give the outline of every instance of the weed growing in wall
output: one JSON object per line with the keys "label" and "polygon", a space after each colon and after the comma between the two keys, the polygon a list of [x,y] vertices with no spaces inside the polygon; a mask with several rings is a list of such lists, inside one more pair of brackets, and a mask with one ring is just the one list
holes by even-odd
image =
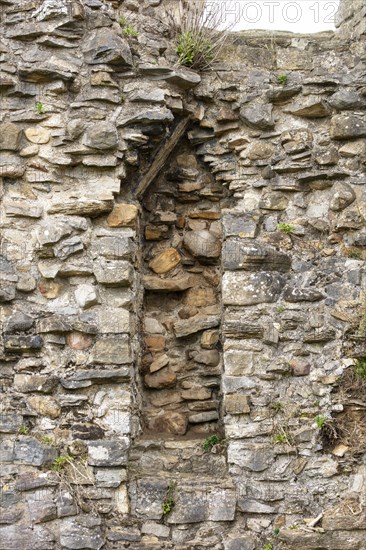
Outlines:
{"label": "weed growing in wall", "polygon": [[225,28],[222,30],[219,28],[222,23],[219,10],[211,9],[203,9],[202,3],[181,2],[173,13],[166,13],[164,18],[168,23],[171,36],[175,42],[179,65],[186,66],[198,71],[204,70],[212,66],[212,65],[218,57],[226,41],[230,27]]}

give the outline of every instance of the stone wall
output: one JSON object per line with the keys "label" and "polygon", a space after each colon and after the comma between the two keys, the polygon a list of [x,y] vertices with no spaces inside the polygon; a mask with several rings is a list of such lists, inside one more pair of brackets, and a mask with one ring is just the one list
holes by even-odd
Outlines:
{"label": "stone wall", "polygon": [[239,32],[227,42],[223,62],[201,75],[178,67],[169,30],[154,10],[165,6],[159,0],[6,2],[1,5],[0,225],[1,229],[1,449],[0,550],[155,548],[249,550],[333,549],[364,550],[366,537],[365,390],[365,225],[366,109],[365,52],[362,40],[350,40],[348,21],[363,14],[353,3],[339,34],[301,35]]}

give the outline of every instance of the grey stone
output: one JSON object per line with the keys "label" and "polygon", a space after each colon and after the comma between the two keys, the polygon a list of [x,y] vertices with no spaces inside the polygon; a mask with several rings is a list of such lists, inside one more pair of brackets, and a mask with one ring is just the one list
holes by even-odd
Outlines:
{"label": "grey stone", "polygon": [[84,249],[84,245],[79,236],[75,236],[68,239],[64,240],[60,243],[54,247],[54,253],[56,257],[62,260],[68,258],[69,256],[82,251]]}
{"label": "grey stone", "polygon": [[37,335],[33,336],[31,335],[27,336],[5,335],[4,338],[4,346],[7,351],[11,353],[23,352],[40,349],[43,345],[43,341],[41,337]]}
{"label": "grey stone", "polygon": [[242,121],[246,124],[251,127],[256,128],[263,130],[267,130],[273,128],[274,122],[272,118],[272,114],[273,106],[270,104],[253,103],[248,105],[243,106],[240,110],[240,116]]}
{"label": "grey stone", "polygon": [[53,203],[48,209],[48,214],[60,213],[79,216],[95,217],[111,211],[113,207],[113,202],[112,198],[103,198],[99,199],[95,198],[89,198],[80,196],[72,199],[65,199],[60,202]]}
{"label": "grey stone", "polygon": [[180,88],[184,90],[188,90],[198,85],[201,81],[200,75],[192,70],[186,69],[180,68],[182,69],[176,69],[169,74],[170,75],[165,76],[165,80],[170,83],[175,85]]}
{"label": "grey stone", "polygon": [[76,518],[67,518],[61,520],[60,529],[60,544],[65,548],[71,550],[79,550],[83,549],[100,550],[104,544],[104,539],[101,527],[101,519],[94,516],[81,515]]}
{"label": "grey stone", "polygon": [[49,393],[53,391],[57,386],[58,382],[58,377],[50,375],[30,374],[15,374],[14,379],[14,387],[19,391],[26,393],[30,393],[35,391],[42,393]]}
{"label": "grey stone", "polygon": [[185,233],[183,241],[186,249],[195,257],[202,259],[215,259],[219,257],[221,252],[221,243],[219,239],[213,234],[206,230],[199,231],[190,231]]}
{"label": "grey stone", "polygon": [[21,463],[36,466],[44,466],[49,465],[54,461],[57,456],[57,450],[54,448],[43,444],[33,437],[23,436],[15,441],[14,450],[14,460]]}
{"label": "grey stone", "polygon": [[118,143],[118,137],[117,133],[116,128],[112,123],[106,122],[98,122],[98,123],[88,127],[83,139],[83,143],[87,146],[96,149],[101,150],[105,150],[112,149],[116,147]]}
{"label": "grey stone", "polygon": [[263,272],[250,274],[239,272],[229,272],[224,273],[222,285],[223,301],[225,305],[251,305],[268,302],[273,302],[277,300],[283,287],[285,281],[285,277],[277,273],[269,273]]}
{"label": "grey stone", "polygon": [[327,102],[315,96],[307,98],[307,99],[285,108],[283,112],[288,112],[293,115],[308,118],[321,118],[331,115],[331,110]]}
{"label": "grey stone", "polygon": [[332,189],[332,196],[330,205],[330,209],[334,211],[338,211],[342,210],[348,206],[353,203],[356,198],[356,194],[350,185],[344,183],[336,182]]}
{"label": "grey stone", "polygon": [[48,59],[42,62],[38,62],[25,64],[21,64],[19,68],[19,75],[25,80],[29,82],[34,82],[38,83],[43,82],[48,82],[55,79],[69,81],[74,80],[78,73],[81,65],[80,61],[74,57],[72,61],[65,56],[61,58],[54,55],[51,55]]}
{"label": "grey stone", "polygon": [[236,507],[236,495],[234,490],[220,487],[198,487],[194,491],[181,487],[176,491],[175,500],[175,506],[172,513],[167,518],[167,524],[175,524],[198,523],[204,521],[233,521]]}
{"label": "grey stone", "polygon": [[362,95],[351,89],[340,89],[330,97],[328,101],[331,106],[337,110],[345,110],[362,109],[366,108],[366,99]]}
{"label": "grey stone", "polygon": [[257,271],[264,269],[267,271],[275,271],[286,272],[290,270],[291,264],[291,260],[289,256],[263,243],[254,242],[235,239],[229,239],[224,242],[223,257],[223,265],[226,270],[234,270]]}
{"label": "grey stone", "polygon": [[98,303],[98,296],[96,288],[93,286],[88,284],[84,284],[77,287],[75,291],[75,299],[77,303],[81,308],[86,309]]}
{"label": "grey stone", "polygon": [[100,259],[99,261],[94,263],[94,273],[98,282],[107,286],[130,286],[133,279],[133,270],[131,265],[126,261],[117,261]]}
{"label": "grey stone", "polygon": [[4,202],[5,211],[7,216],[15,217],[19,217],[40,218],[43,212],[43,208],[37,204],[33,204],[29,201],[16,200],[12,201],[8,201]]}
{"label": "grey stone", "polygon": [[254,238],[256,233],[257,227],[257,219],[253,216],[245,212],[235,213],[236,212],[225,213],[223,219],[223,223],[224,233],[225,237],[235,236],[239,236],[242,238]]}
{"label": "grey stone", "polygon": [[313,302],[321,300],[325,298],[325,295],[321,292],[313,288],[307,288],[287,287],[284,292],[283,296],[286,301],[294,303],[301,302]]}
{"label": "grey stone", "polygon": [[98,340],[95,345],[92,352],[92,360],[97,363],[108,364],[118,364],[116,365],[130,363],[132,359],[129,343],[129,336],[122,334],[113,338],[113,337],[101,339]]}
{"label": "grey stone", "polygon": [[93,65],[106,63],[114,65],[131,66],[133,61],[131,51],[127,41],[119,36],[109,28],[103,28],[95,29],[89,36],[83,50],[86,62]]}
{"label": "grey stone", "polygon": [[18,432],[18,431],[21,426],[23,422],[23,417],[20,412],[9,410],[3,410],[0,415],[0,433],[14,433]]}
{"label": "grey stone", "polygon": [[17,311],[9,318],[7,320],[5,328],[6,332],[11,332],[26,331],[32,327],[34,323],[34,321],[32,317],[24,313]]}
{"label": "grey stone", "polygon": [[122,466],[127,464],[127,453],[129,446],[129,442],[128,438],[120,438],[117,440],[99,440],[88,442],[88,464],[92,466],[101,466],[105,467]]}
{"label": "grey stone", "polygon": [[15,124],[8,122],[9,123],[4,123],[0,125],[0,150],[17,151],[19,147],[22,131]]}
{"label": "grey stone", "polygon": [[224,546],[225,550],[255,550],[256,546],[256,542],[253,536],[249,534],[245,535],[239,535],[236,537],[230,534],[230,539],[225,541]]}
{"label": "grey stone", "polygon": [[239,498],[238,503],[238,507],[239,511],[252,514],[272,514],[276,513],[276,508],[267,504],[265,504],[255,500],[244,498]]}
{"label": "grey stone", "polygon": [[154,124],[163,124],[172,122],[174,120],[174,116],[170,110],[164,107],[159,109],[152,109],[141,112],[139,109],[137,112],[132,112],[129,114],[123,113],[123,116],[120,116],[117,120],[117,126],[119,127],[128,126],[136,123],[145,125]]}
{"label": "grey stone", "polygon": [[142,525],[141,529],[141,533],[144,534],[153,535],[159,538],[168,538],[170,534],[170,528],[164,525],[158,523],[152,522],[147,522]]}
{"label": "grey stone", "polygon": [[357,115],[349,114],[334,115],[331,121],[330,132],[331,138],[337,140],[343,140],[364,137],[366,136],[366,118]]}
{"label": "grey stone", "polygon": [[185,337],[203,330],[214,327],[219,326],[220,322],[220,318],[216,316],[211,316],[197,315],[187,320],[178,321],[174,323],[174,331],[177,338]]}
{"label": "grey stone", "polygon": [[55,540],[55,536],[52,530],[42,527],[44,526],[35,525],[30,528],[21,524],[2,527],[0,527],[0,550],[19,550],[20,548],[23,550],[49,550],[54,546]]}
{"label": "grey stone", "polygon": [[219,415],[217,411],[208,411],[206,412],[205,412],[194,414],[189,415],[188,418],[189,422],[194,424],[214,421],[219,419]]}
{"label": "grey stone", "polygon": [[105,236],[96,238],[92,244],[91,250],[93,257],[97,258],[100,256],[110,259],[128,259],[132,257],[133,248],[131,238],[119,236]]}
{"label": "grey stone", "polygon": [[230,376],[224,375],[222,381],[223,387],[223,391],[227,394],[235,393],[239,390],[243,389],[246,390],[256,388],[257,384],[252,378],[243,376]]}

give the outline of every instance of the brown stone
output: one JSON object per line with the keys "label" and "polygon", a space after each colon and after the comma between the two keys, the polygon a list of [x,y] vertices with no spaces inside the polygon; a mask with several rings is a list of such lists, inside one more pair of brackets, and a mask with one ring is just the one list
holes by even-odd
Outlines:
{"label": "brown stone", "polygon": [[90,336],[86,334],[78,332],[72,332],[67,335],[66,340],[68,346],[73,349],[78,350],[83,350],[87,349],[91,347],[93,343],[93,338]]}
{"label": "brown stone", "polygon": [[121,203],[115,205],[112,211],[107,218],[107,224],[111,227],[135,227],[138,213],[138,209],[136,205],[130,204]]}
{"label": "brown stone", "polygon": [[196,219],[200,219],[217,220],[221,218],[221,214],[220,212],[210,211],[198,211],[196,212],[191,212],[189,215],[190,218]]}
{"label": "brown stone", "polygon": [[155,226],[147,225],[145,228],[145,239],[149,241],[152,240],[160,240],[167,236],[168,229],[166,226],[158,227],[160,226]]}
{"label": "brown stone", "polygon": [[167,367],[153,374],[147,374],[144,378],[145,385],[149,388],[156,389],[167,388],[175,386],[177,379],[176,374],[168,367]]}
{"label": "brown stone", "polygon": [[181,154],[176,157],[176,161],[177,165],[181,168],[190,169],[196,169],[197,167],[197,161],[195,156],[190,154]]}
{"label": "brown stone", "polygon": [[235,394],[230,395],[226,395],[224,402],[225,412],[232,415],[245,414],[250,414],[250,405],[249,396],[245,395]]}
{"label": "brown stone", "polygon": [[178,321],[174,323],[174,328],[175,334],[177,338],[188,336],[195,333],[206,329],[215,327],[220,324],[220,318],[216,316],[210,316],[198,315],[190,319]]}
{"label": "brown stone", "polygon": [[180,254],[178,252],[175,248],[168,248],[161,253],[154,257],[152,261],[150,261],[149,266],[155,273],[159,274],[163,274],[168,272],[178,265],[181,260]]}
{"label": "brown stone", "polygon": [[38,286],[39,290],[43,296],[47,298],[48,299],[53,299],[59,296],[61,292],[62,288],[61,284],[51,280],[46,279],[42,279],[39,283]]}
{"label": "brown stone", "polygon": [[148,426],[150,430],[157,432],[161,432],[168,433],[176,435],[182,435],[186,434],[188,422],[186,417],[182,414],[177,412],[170,412],[165,413],[161,414],[154,418],[150,420]]}
{"label": "brown stone", "polygon": [[145,339],[145,343],[149,350],[156,351],[163,351],[165,347],[165,337],[160,335],[150,335],[152,336],[147,336]]}
{"label": "brown stone", "polygon": [[61,414],[61,408],[57,401],[53,398],[48,396],[41,396],[33,395],[28,398],[28,403],[35,411],[41,415],[43,415],[53,419],[58,418]]}
{"label": "brown stone", "polygon": [[217,366],[220,362],[220,353],[216,350],[203,350],[199,352],[191,352],[190,356],[196,362],[204,365],[213,367]]}
{"label": "brown stone", "polygon": [[265,159],[271,157],[275,150],[275,146],[269,143],[259,143],[261,142],[253,144],[247,151],[247,155],[246,156],[251,160],[258,160]]}
{"label": "brown stone", "polygon": [[50,131],[40,127],[36,127],[34,128],[29,128],[25,130],[25,135],[28,140],[32,143],[37,144],[47,144],[50,139]]}
{"label": "brown stone", "polygon": [[163,279],[157,276],[145,276],[143,279],[144,288],[148,290],[155,290],[165,292],[172,292],[183,291],[196,285],[197,283],[197,278],[193,275],[184,275],[176,277],[169,279]]}
{"label": "brown stone", "polygon": [[306,361],[299,359],[292,359],[289,364],[294,376],[305,376],[309,375],[310,371],[310,364]]}
{"label": "brown stone", "polygon": [[211,397],[211,392],[208,388],[200,387],[192,387],[192,388],[182,391],[181,395],[184,400],[203,400],[210,399]]}
{"label": "brown stone", "polygon": [[208,287],[206,288],[193,287],[187,291],[186,295],[184,300],[185,304],[200,307],[204,306],[213,305],[217,302],[217,299],[213,288]]}
{"label": "brown stone", "polygon": [[169,364],[169,358],[165,353],[157,358],[151,363],[150,368],[150,372],[151,374],[160,370]]}
{"label": "brown stone", "polygon": [[199,310],[195,307],[186,305],[188,306],[185,306],[179,310],[178,315],[181,319],[188,319],[194,316],[198,313]]}
{"label": "brown stone", "polygon": [[216,330],[210,330],[203,332],[201,336],[201,347],[204,349],[211,349],[215,347],[219,340],[219,332]]}

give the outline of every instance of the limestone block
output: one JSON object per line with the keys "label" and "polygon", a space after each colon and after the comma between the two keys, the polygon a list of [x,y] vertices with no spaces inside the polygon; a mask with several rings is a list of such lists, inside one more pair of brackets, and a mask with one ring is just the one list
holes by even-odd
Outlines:
{"label": "limestone block", "polygon": [[133,279],[133,270],[131,265],[128,261],[108,260],[100,259],[94,262],[94,273],[98,282],[107,286],[130,286]]}
{"label": "limestone block", "polygon": [[358,115],[348,114],[340,114],[332,117],[330,129],[330,135],[332,139],[337,140],[342,140],[358,138],[366,136],[366,118]]}
{"label": "limestone block", "polygon": [[120,203],[115,205],[112,211],[107,218],[107,222],[110,227],[135,227],[138,214],[138,207],[132,204]]}
{"label": "limestone block", "polygon": [[250,274],[239,272],[226,272],[223,277],[222,289],[223,303],[226,305],[252,305],[269,302],[275,302],[279,296],[284,284],[285,280],[284,276],[274,272],[270,273],[263,272]]}
{"label": "limestone block", "polygon": [[17,151],[19,147],[22,131],[14,124],[10,122],[0,124],[0,150]]}
{"label": "limestone block", "polygon": [[102,520],[96,516],[79,515],[78,517],[66,518],[62,518],[60,526],[60,544],[65,548],[69,550],[77,550],[83,548],[87,548],[93,550],[100,550],[104,544],[104,538],[101,527]]}
{"label": "limestone block", "polygon": [[92,466],[101,466],[105,467],[122,466],[127,464],[127,453],[129,446],[129,440],[126,436],[115,440],[97,440],[88,442],[88,464]]}
{"label": "limestone block", "polygon": [[150,261],[149,266],[155,273],[159,274],[163,274],[169,272],[181,262],[181,257],[178,251],[174,248],[168,248],[157,255]]}

